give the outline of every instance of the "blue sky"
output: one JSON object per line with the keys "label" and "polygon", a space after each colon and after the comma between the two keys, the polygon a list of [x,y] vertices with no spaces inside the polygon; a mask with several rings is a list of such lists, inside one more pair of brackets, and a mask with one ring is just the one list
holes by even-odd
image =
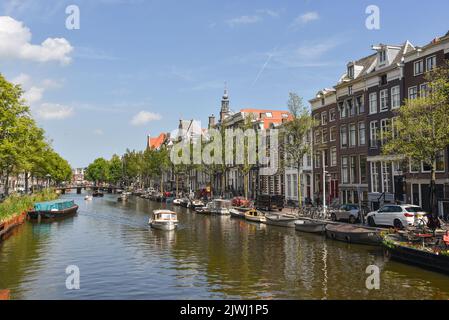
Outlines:
{"label": "blue sky", "polygon": [[[23,84],[38,122],[45,130],[55,149],[75,167],[86,165],[99,155],[108,158],[114,153],[122,154],[126,149],[144,149],[147,133],[156,136],[161,132],[175,129],[180,118],[201,120],[206,127],[208,114],[218,114],[225,80],[228,85],[232,109],[251,108],[285,109],[289,91],[295,91],[308,101],[320,88],[332,86],[345,70],[346,62],[371,54],[371,45],[380,43],[399,44],[407,40],[416,45],[422,45],[449,30],[447,22],[448,1],[363,1],[349,0],[336,2],[323,0],[269,1],[219,1],[69,0],[3,0],[0,5],[0,14],[4,20],[0,27],[0,40],[11,37],[5,29],[15,29],[14,41],[0,41],[0,71],[9,79]],[[76,4],[80,8],[81,22],[79,31],[65,28],[66,6]],[[366,7],[373,4],[380,8],[380,30],[369,30],[365,27]],[[41,45],[48,38],[64,39]],[[21,38],[27,31],[32,34],[32,38]]]}

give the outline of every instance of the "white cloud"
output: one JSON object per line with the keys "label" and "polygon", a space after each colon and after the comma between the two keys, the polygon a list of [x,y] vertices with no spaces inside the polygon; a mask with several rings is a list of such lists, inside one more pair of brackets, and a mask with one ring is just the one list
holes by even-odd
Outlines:
{"label": "white cloud", "polygon": [[146,111],[141,111],[138,113],[132,118],[131,123],[132,125],[136,126],[143,125],[149,122],[159,120],[162,118],[161,115],[154,113]]}
{"label": "white cloud", "polygon": [[226,22],[229,26],[234,27],[238,25],[251,24],[253,24],[261,21],[262,20],[261,17],[260,17],[256,15],[245,15],[238,17],[227,20]]}
{"label": "white cloud", "polygon": [[297,27],[301,25],[304,25],[308,23],[319,19],[319,14],[316,12],[308,12],[301,15],[300,15],[293,21],[292,26],[293,27]]}
{"label": "white cloud", "polygon": [[32,86],[32,87],[25,91],[23,97],[27,102],[29,105],[33,105],[38,102],[42,100],[43,95],[44,91],[44,88],[40,88],[35,86]]}
{"label": "white cloud", "polygon": [[265,14],[271,17],[276,18],[280,17],[281,13],[281,11],[279,10],[277,11],[269,9],[261,9],[256,11],[258,12],[256,13]]}
{"label": "white cloud", "polygon": [[96,135],[101,135],[99,136],[104,135],[104,133],[102,129],[95,129],[93,133]]}
{"label": "white cloud", "polygon": [[65,38],[48,38],[39,45],[32,44],[30,43],[32,36],[31,32],[23,23],[8,16],[0,16],[0,57],[3,58],[20,59],[41,62],[58,61],[62,64],[67,64],[71,62],[70,54],[73,50],[73,48]]}
{"label": "white cloud", "polygon": [[36,115],[39,118],[46,120],[61,120],[69,117],[73,115],[73,108],[71,107],[59,104],[51,103],[44,103],[39,106],[35,108],[32,110]]}

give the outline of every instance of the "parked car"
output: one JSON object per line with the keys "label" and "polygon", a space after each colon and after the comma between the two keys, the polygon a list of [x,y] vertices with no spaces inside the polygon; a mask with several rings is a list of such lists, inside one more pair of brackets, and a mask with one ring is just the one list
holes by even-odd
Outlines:
{"label": "parked car", "polygon": [[398,205],[388,204],[390,205],[385,205],[379,210],[368,213],[367,218],[368,224],[373,227],[378,225],[383,226],[391,226],[400,229],[410,226],[416,225],[421,220],[426,220],[426,214],[421,207],[414,205],[406,204],[402,205]]}
{"label": "parked car", "polygon": [[361,221],[361,217],[360,213],[359,206],[355,204],[343,204],[336,210],[331,214],[331,219],[334,221],[346,221],[353,224]]}

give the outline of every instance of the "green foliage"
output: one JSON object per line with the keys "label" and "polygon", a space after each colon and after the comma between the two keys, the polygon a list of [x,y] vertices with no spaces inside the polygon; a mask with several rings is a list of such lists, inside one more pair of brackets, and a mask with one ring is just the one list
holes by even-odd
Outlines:
{"label": "green foliage", "polygon": [[4,221],[15,216],[19,215],[25,211],[30,209],[36,202],[49,201],[59,198],[55,191],[50,189],[46,189],[41,192],[30,195],[20,196],[12,196],[7,198],[4,202],[0,203],[0,222]]}
{"label": "green foliage", "polygon": [[109,162],[103,158],[99,158],[95,159],[87,168],[85,174],[86,179],[95,183],[95,184],[107,182],[109,179]]}

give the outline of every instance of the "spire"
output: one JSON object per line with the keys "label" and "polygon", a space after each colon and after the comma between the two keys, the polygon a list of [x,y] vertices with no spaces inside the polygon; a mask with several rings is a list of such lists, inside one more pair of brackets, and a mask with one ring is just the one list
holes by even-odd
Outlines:
{"label": "spire", "polygon": [[229,113],[229,96],[228,94],[227,83],[225,82],[224,94],[223,95],[221,103],[220,118],[220,123]]}

